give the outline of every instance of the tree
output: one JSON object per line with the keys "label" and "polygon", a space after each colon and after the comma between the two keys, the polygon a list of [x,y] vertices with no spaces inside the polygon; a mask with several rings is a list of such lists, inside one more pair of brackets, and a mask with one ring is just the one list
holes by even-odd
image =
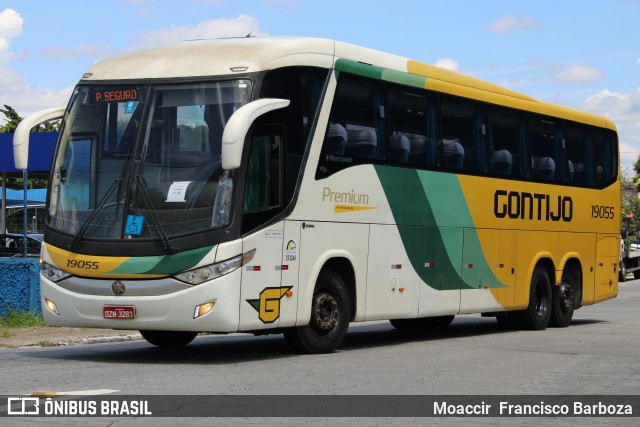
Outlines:
{"label": "tree", "polygon": [[640,190],[640,154],[633,165],[633,170],[635,171],[635,175],[633,177],[633,184],[636,190]]}
{"label": "tree", "polygon": [[0,108],[0,112],[2,112],[6,118],[7,122],[4,126],[0,126],[0,133],[10,133],[14,132],[18,125],[23,119],[12,107],[5,104],[4,109]]}
{"label": "tree", "polygon": [[[5,109],[0,108],[0,112],[5,116],[7,122],[4,126],[0,126],[0,133],[13,133],[19,124],[23,119],[11,106],[4,104]],[[48,122],[35,127],[30,131],[35,132],[58,132],[60,128],[60,120],[55,120],[57,121]]]}
{"label": "tree", "polygon": [[640,232],[640,199],[638,196],[638,190],[640,174],[640,155],[633,166],[636,173],[633,177],[627,174],[623,173],[621,179],[621,214],[622,225],[626,230],[627,234],[626,243],[629,244],[638,239]]}

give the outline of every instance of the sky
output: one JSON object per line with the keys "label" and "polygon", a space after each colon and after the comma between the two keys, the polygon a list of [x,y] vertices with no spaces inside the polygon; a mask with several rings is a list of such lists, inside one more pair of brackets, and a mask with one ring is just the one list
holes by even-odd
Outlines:
{"label": "sky", "polygon": [[0,105],[11,105],[22,117],[46,107],[66,105],[73,88],[88,67],[106,57],[127,51],[185,40],[237,36],[305,36],[329,38],[391,53],[458,71],[526,94],[535,98],[604,115],[613,120],[619,131],[622,169],[628,171],[640,153],[640,0],[448,0],[177,0],[0,0]]}

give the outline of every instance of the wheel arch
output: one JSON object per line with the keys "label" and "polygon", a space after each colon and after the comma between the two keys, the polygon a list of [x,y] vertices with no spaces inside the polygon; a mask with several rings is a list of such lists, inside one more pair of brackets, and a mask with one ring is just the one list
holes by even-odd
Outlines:
{"label": "wheel arch", "polygon": [[552,284],[556,283],[556,270],[555,265],[552,254],[548,252],[540,252],[532,261],[529,267],[527,274],[527,279],[526,283],[530,284],[532,278],[535,270],[539,267],[543,267],[547,272],[549,276],[550,280],[552,280]]}
{"label": "wheel arch", "polygon": [[344,251],[328,251],[319,256],[308,275],[304,290],[299,297],[298,306],[298,313],[296,326],[300,326],[308,324],[311,316],[311,304],[316,283],[321,272],[325,269],[330,269],[340,275],[345,282],[350,300],[351,316],[351,321],[355,320],[358,307],[356,285],[357,280],[352,258],[348,252]]}
{"label": "wheel arch", "polygon": [[351,262],[349,259],[342,257],[334,257],[327,260],[320,271],[326,269],[330,269],[340,275],[345,282],[350,301],[351,318],[349,320],[354,321],[357,307],[356,292],[356,288],[355,284],[356,280],[355,275],[355,271]]}
{"label": "wheel arch", "polygon": [[578,254],[572,254],[567,254],[563,259],[559,272],[561,279],[565,272],[572,272],[574,280],[574,284],[576,287],[576,301],[577,305],[576,308],[582,307],[583,283],[583,278],[584,276],[582,267],[582,263],[580,259]]}

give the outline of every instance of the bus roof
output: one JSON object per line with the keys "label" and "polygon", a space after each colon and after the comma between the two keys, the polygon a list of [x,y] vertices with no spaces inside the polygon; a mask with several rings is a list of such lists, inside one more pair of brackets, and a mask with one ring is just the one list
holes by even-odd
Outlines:
{"label": "bus roof", "polygon": [[[122,80],[162,79],[216,76],[261,71],[287,66],[303,65],[330,68],[341,58],[363,66],[394,71],[394,81],[404,82],[397,72],[404,73],[411,82],[411,76],[420,76],[423,88],[430,89],[506,106],[590,124],[615,130],[613,123],[604,117],[537,100],[529,96],[464,74],[379,51],[328,39],[297,37],[248,37],[204,40],[195,40],[129,52],[108,58],[92,66],[80,81],[87,82]],[[380,73],[380,78],[384,78],[384,73]]]}

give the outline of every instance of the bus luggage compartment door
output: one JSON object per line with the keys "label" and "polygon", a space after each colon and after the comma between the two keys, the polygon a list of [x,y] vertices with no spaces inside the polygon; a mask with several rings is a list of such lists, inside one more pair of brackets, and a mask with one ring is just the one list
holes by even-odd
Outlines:
{"label": "bus luggage compartment door", "polygon": [[603,235],[599,234],[597,237],[596,254],[596,276],[594,296],[595,295],[594,303],[617,296],[617,283],[619,255],[619,237],[616,235]]}

